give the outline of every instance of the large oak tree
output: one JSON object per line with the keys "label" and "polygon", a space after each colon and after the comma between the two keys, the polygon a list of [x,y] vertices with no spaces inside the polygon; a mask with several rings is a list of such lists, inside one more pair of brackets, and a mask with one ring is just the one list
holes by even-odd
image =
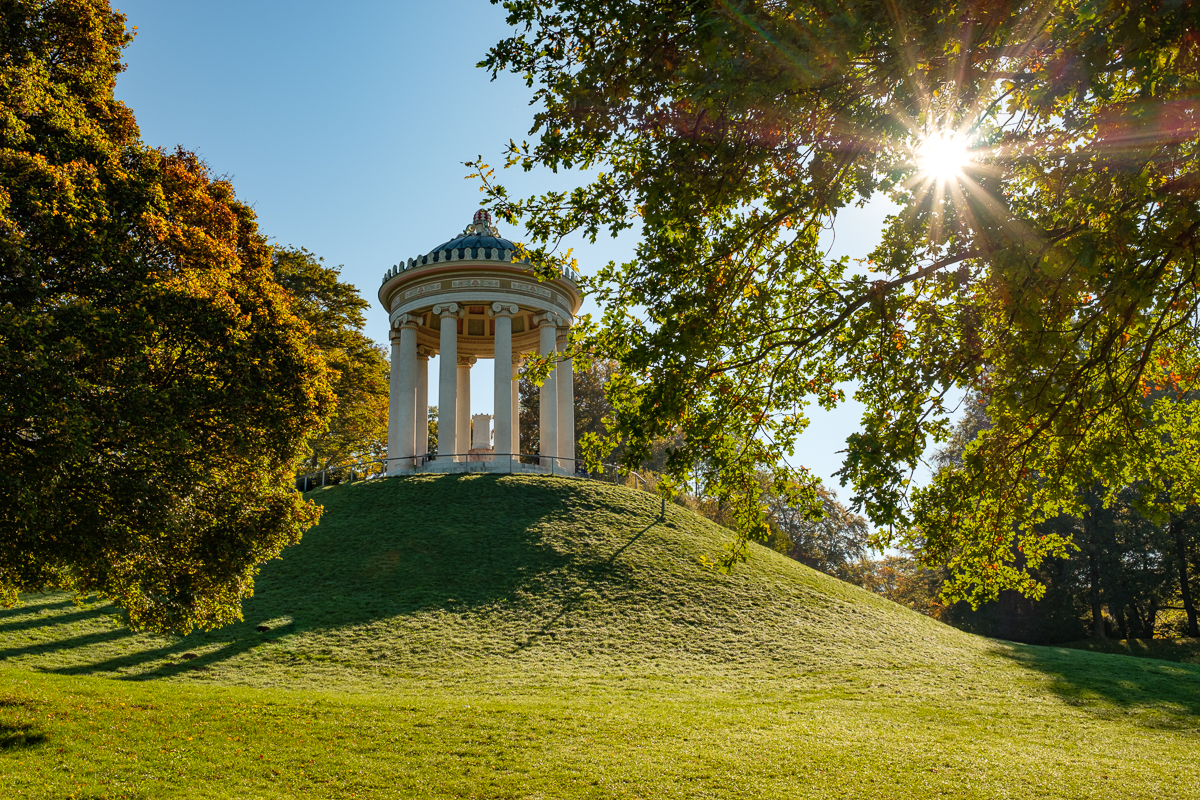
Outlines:
{"label": "large oak tree", "polygon": [[[773,470],[778,491],[815,497],[810,476],[781,462],[807,424],[805,407],[837,405],[850,385],[866,408],[860,432],[850,437],[842,475],[878,529],[877,544],[921,540],[930,558],[953,568],[947,598],[988,599],[1007,587],[1035,595],[1042,589],[1030,573],[1046,556],[1068,552],[1070,537],[1039,533],[1038,523],[1081,508],[1081,486],[1125,486],[1130,432],[1152,423],[1142,396],[1165,385],[1188,389],[1197,378],[1197,270],[1200,11],[1194,3],[1040,0],[949,2],[926,0],[696,0],[507,0],[513,35],[493,47],[482,66],[524,76],[537,108],[532,142],[511,144],[507,164],[526,168],[582,168],[595,177],[575,191],[516,199],[480,164],[487,199],[504,218],[527,225],[531,255],[550,274],[565,255],[553,249],[563,234],[640,231],[635,259],[603,269],[590,287],[606,310],[602,326],[583,334],[580,345],[621,363],[614,388],[615,428],[631,464],[643,460],[649,443],[680,427],[688,436],[671,461],[675,474],[706,468],[714,492],[736,505],[746,538],[766,532],[758,471]],[[985,394],[992,424],[932,486],[914,493],[910,477],[931,442],[948,436],[954,398],[965,390]],[[827,258],[820,236],[847,206],[880,194],[900,205],[866,266]]]}
{"label": "large oak tree", "polygon": [[17,592],[54,587],[110,597],[122,606],[135,626],[186,631],[196,625],[211,627],[238,617],[258,568],[315,522],[320,511],[291,490],[293,468],[307,436],[322,426],[332,401],[320,357],[308,347],[309,327],[293,313],[292,298],[274,279],[271,252],[249,209],[190,152],[164,153],[142,145],[132,112],[112,96],[122,50],[130,39],[123,17],[101,0],[9,0],[0,6],[0,473],[0,600],[14,602]]}
{"label": "large oak tree", "polygon": [[308,439],[309,452],[300,467],[303,472],[314,472],[362,460],[380,459],[386,457],[389,380],[389,365],[385,350],[362,332],[366,322],[363,312],[369,306],[354,286],[341,280],[339,268],[325,266],[320,258],[302,248],[275,248],[273,258],[275,277],[291,296],[293,309],[310,327],[309,347],[321,354],[328,371],[328,379],[337,404],[326,428]]}

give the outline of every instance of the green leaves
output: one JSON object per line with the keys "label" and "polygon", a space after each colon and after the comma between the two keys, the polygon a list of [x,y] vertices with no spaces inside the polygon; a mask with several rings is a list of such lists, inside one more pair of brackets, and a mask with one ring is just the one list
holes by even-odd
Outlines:
{"label": "green leaves", "polygon": [[272,255],[274,275],[289,294],[292,309],[308,326],[308,344],[323,360],[336,405],[326,427],[311,434],[308,443],[310,452],[301,467],[306,473],[362,459],[381,458],[386,456],[389,366],[385,351],[362,332],[365,321],[362,312],[367,306],[353,285],[341,282],[339,269],[323,266],[320,259],[302,248],[275,248]]}
{"label": "green leaves", "polygon": [[270,250],[251,210],[193,154],[180,150],[170,155],[141,145],[131,113],[111,96],[122,47],[129,41],[123,18],[99,0],[25,1],[7,4],[0,18],[5,60],[0,66],[0,182],[5,196],[0,227],[0,473],[0,600],[14,601],[17,592],[53,587],[103,595],[123,605],[133,626],[184,631],[237,620],[258,568],[318,520],[319,510],[291,490],[299,450],[312,431],[322,428],[332,402],[324,362],[309,346],[309,329],[293,312],[292,299],[275,280]]}
{"label": "green leaves", "polygon": [[[525,221],[536,252],[571,231],[616,233],[638,222],[643,234],[634,260],[602,269],[589,287],[606,312],[602,324],[578,345],[616,359],[625,378],[612,398],[629,465],[645,454],[647,442],[677,427],[687,435],[668,464],[677,477],[702,466],[713,494],[737,509],[744,537],[760,535],[763,497],[752,476],[764,469],[802,484],[812,478],[783,465],[811,403],[830,405],[835,388],[853,383],[866,411],[840,474],[878,529],[879,544],[921,540],[954,563],[962,596],[980,599],[1006,587],[1037,594],[1024,566],[1065,551],[1067,539],[1034,535],[1037,522],[1074,505],[1079,489],[1118,461],[1147,382],[1165,374],[1195,377],[1196,259],[1198,145],[1196,11],[1189,6],[996,3],[985,8],[919,2],[664,4],[565,1],[505,3],[516,34],[493,48],[483,66],[526,75],[540,104],[530,144],[510,147],[510,165],[583,165],[601,176],[579,191],[515,200],[488,175],[485,200],[505,219]],[[930,443],[949,435],[950,398],[967,389],[985,393],[995,426],[957,468],[914,495],[910,478]],[[900,205],[865,268],[826,259],[817,235],[845,206],[883,191]],[[913,154],[923,138],[950,132],[970,138],[970,162],[950,177],[920,173]],[[1002,552],[1016,530],[1021,540],[1020,564]]]}

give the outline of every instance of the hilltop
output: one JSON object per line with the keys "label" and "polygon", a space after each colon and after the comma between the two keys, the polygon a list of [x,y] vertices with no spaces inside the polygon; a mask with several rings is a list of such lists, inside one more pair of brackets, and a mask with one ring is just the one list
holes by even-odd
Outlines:
{"label": "hilltop", "polygon": [[593,674],[785,675],[850,666],[909,667],[977,650],[983,642],[755,545],[749,563],[727,576],[709,567],[732,534],[681,507],[668,505],[663,519],[657,498],[617,486],[576,480],[521,476],[433,475],[329,487],[311,494],[324,508],[324,518],[300,543],[263,568],[242,624],[181,639],[134,635],[115,625],[109,608],[75,609],[64,597],[32,599],[24,615],[10,611],[0,648],[11,664],[81,674],[205,679],[226,683],[364,686],[425,674],[558,672]]}
{"label": "hilltop", "polygon": [[1200,745],[1200,665],[998,642],[960,632],[758,547],[731,576],[708,568],[731,534],[684,509],[670,505],[661,519],[656,498],[617,486],[547,477],[423,476],[332,487],[311,495],[326,508],[322,523],[263,570],[242,624],[182,639],[130,634],[106,606],[76,607],[62,595],[25,597],[21,606],[0,613],[0,783],[17,797],[563,797],[1013,797],[1194,797],[1194,755]]}

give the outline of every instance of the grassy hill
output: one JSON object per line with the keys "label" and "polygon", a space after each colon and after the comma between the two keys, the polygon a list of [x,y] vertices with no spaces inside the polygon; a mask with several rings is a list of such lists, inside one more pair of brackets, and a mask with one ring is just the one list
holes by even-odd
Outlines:
{"label": "grassy hill", "polygon": [[[323,521],[297,546],[263,568],[254,597],[245,604],[245,623],[179,640],[133,635],[112,621],[110,608],[77,609],[65,597],[38,598],[8,615],[0,632],[0,653],[13,665],[77,674],[206,679],[229,683],[372,687],[427,674],[585,672],[591,674],[777,675],[862,665],[885,667],[914,666],[977,648],[980,641],[758,547],[750,564],[727,577],[707,567],[729,536],[727,532],[682,508],[668,507],[665,520],[654,497],[609,485],[532,477],[430,476],[328,488],[314,494],[326,509]],[[199,657],[181,662],[183,652]]]}
{"label": "grassy hill", "polygon": [[760,548],[730,577],[707,568],[729,533],[676,506],[660,519],[658,502],[646,495],[602,484],[538,477],[422,476],[319,490],[326,517],[298,546],[264,568],[242,624],[181,639],[130,634],[104,606],[78,608],[61,596],[26,597],[20,607],[0,611],[0,782],[28,796],[157,797],[187,791],[200,797],[295,796],[665,797],[670,796],[1117,797],[1194,796],[1194,755],[1200,742],[1200,666],[1004,643],[967,635]]}

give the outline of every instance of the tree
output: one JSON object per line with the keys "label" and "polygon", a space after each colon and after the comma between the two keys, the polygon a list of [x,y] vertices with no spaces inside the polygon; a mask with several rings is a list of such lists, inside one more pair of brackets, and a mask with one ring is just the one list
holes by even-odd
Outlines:
{"label": "tree", "polygon": [[[606,359],[590,359],[578,365],[574,372],[573,396],[574,400],[574,427],[576,438],[576,451],[578,458],[586,458],[587,443],[593,439],[602,440],[608,436],[612,408],[606,396],[606,388],[619,367],[614,361]],[[611,458],[620,458],[619,445],[607,453]]]}
{"label": "tree", "polygon": [[768,521],[774,533],[768,542],[780,552],[815,569],[851,582],[858,576],[854,568],[867,557],[869,549],[869,529],[867,520],[853,513],[838,501],[835,494],[825,487],[818,487],[823,513],[816,519],[793,508],[773,494],[768,498]]}
{"label": "tree", "polygon": [[340,270],[323,266],[321,260],[303,248],[276,248],[272,256],[276,279],[291,294],[294,312],[310,326],[310,345],[324,359],[336,407],[327,427],[309,440],[310,453],[301,466],[303,472],[314,472],[358,460],[383,458],[386,454],[389,381],[389,364],[383,349],[363,333],[365,322],[363,312],[368,305],[353,286],[340,280]]}
{"label": "tree", "polygon": [[[614,411],[607,394],[609,385],[620,382],[618,362],[608,359],[587,357],[575,361],[573,376],[575,447],[576,457],[584,461],[621,463],[624,459],[626,443],[616,437],[613,417]],[[539,441],[539,386],[530,375],[522,373],[519,386],[521,453],[538,453]],[[677,433],[650,442],[644,458],[640,463],[625,465],[640,471],[661,472],[665,467],[671,448],[682,440]],[[724,524],[724,518],[719,514],[707,513],[702,503],[693,509]]]}
{"label": "tree", "polygon": [[[1186,383],[1197,376],[1197,163],[1198,7],[1190,4],[1031,2],[836,2],[648,3],[631,0],[513,0],[504,4],[515,33],[491,49],[482,67],[523,75],[537,104],[532,143],[510,143],[506,166],[584,169],[594,179],[573,191],[513,199],[482,162],[477,173],[498,216],[527,226],[529,256],[547,276],[571,258],[553,245],[576,230],[589,237],[641,227],[635,260],[603,269],[589,288],[606,309],[602,327],[581,331],[576,346],[619,361],[621,380],[610,396],[629,465],[643,462],[651,442],[679,428],[687,435],[667,464],[680,477],[701,462],[712,465],[713,493],[734,510],[744,538],[764,537],[769,529],[757,474],[770,470],[777,490],[818,507],[814,481],[782,464],[813,405],[834,406],[850,381],[865,408],[862,430],[850,437],[841,477],[854,487],[851,503],[877,524],[876,545],[922,540],[927,556],[949,565],[948,596],[983,602],[1010,588],[1035,597],[1045,588],[1032,576],[1043,561],[1069,552],[1068,537],[1038,530],[1044,521],[1081,510],[1080,488],[1096,481],[1119,487],[1124,429],[1142,416],[1142,389],[1169,374]],[[949,434],[948,392],[982,391],[992,425],[954,468],[921,492],[911,491],[911,476],[927,446]],[[845,207],[879,193],[899,204],[866,271],[826,259],[819,235]],[[728,554],[727,567],[745,555],[744,542]]]}
{"label": "tree", "polygon": [[1200,402],[1172,376],[1154,391],[1147,391],[1147,414],[1128,433],[1128,450],[1138,454],[1125,462],[1124,477],[1140,490],[1139,507],[1158,513],[1159,520],[1166,523],[1169,529],[1170,553],[1178,579],[1180,601],[1187,618],[1187,635],[1200,638],[1195,595],[1191,584],[1198,578],[1192,565],[1200,518]]}
{"label": "tree", "polygon": [[1196,597],[1197,592],[1194,586],[1198,577],[1194,564],[1197,538],[1200,531],[1200,508],[1194,505],[1189,508],[1187,513],[1175,513],[1170,516],[1170,528],[1171,542],[1174,547],[1173,555],[1178,561],[1177,567],[1179,578],[1179,595],[1186,618],[1186,636],[1200,639],[1200,623],[1197,618]]}
{"label": "tree", "polygon": [[519,446],[521,454],[531,455],[539,452],[539,410],[540,386],[528,377],[522,371],[518,380],[518,392]]}
{"label": "tree", "polygon": [[[944,622],[978,633],[1025,642],[1044,644],[1081,638],[1087,625],[1095,638],[1106,638],[1111,628],[1124,638],[1152,638],[1165,629],[1190,634],[1195,611],[1190,599],[1192,580],[1189,576],[1192,545],[1200,512],[1189,500],[1193,492],[1184,488],[1194,481],[1195,460],[1187,448],[1180,450],[1172,433],[1185,430],[1192,412],[1186,394],[1159,391],[1146,399],[1147,420],[1158,423],[1130,428],[1125,453],[1139,453],[1126,461],[1125,484],[1113,488],[1098,482],[1080,488],[1082,514],[1065,514],[1040,524],[1039,531],[1071,537],[1078,548],[1061,558],[1046,559],[1034,574],[1048,591],[1037,601],[1007,590],[975,610],[962,603],[945,606],[939,616]],[[972,396],[964,399],[965,412],[946,445],[933,457],[940,470],[960,469],[966,452],[990,426],[983,398]],[[1160,611],[1184,611],[1182,625],[1168,616],[1160,622]],[[1020,560],[1019,540],[1013,536],[1013,560]],[[1147,495],[1154,495],[1154,503],[1146,504]],[[929,558],[918,550],[918,558]]]}
{"label": "tree", "polygon": [[[617,365],[612,360],[587,358],[575,361],[573,373],[574,424],[577,458],[584,458],[588,442],[592,439],[601,440],[608,437],[612,411],[606,395],[606,388],[616,373]],[[529,375],[522,371],[519,383],[521,453],[534,454],[538,452],[540,385]],[[611,457],[619,457],[622,449],[618,446],[605,454]]]}
{"label": "tree", "polygon": [[925,566],[920,558],[908,550],[898,554],[885,556],[878,560],[865,558],[849,566],[846,580],[919,612],[938,619],[944,619],[946,608],[942,603],[939,595],[946,578],[942,572]]}
{"label": "tree", "polygon": [[0,412],[0,595],[10,605],[18,593],[53,587],[110,598],[124,608],[133,626],[184,631],[240,619],[240,600],[250,594],[257,569],[318,520],[319,509],[291,490],[292,473],[306,438],[323,425],[332,401],[321,360],[308,346],[308,329],[273,276],[271,253],[251,210],[191,152],[159,152],[141,145],[132,113],[112,96],[121,50],[130,40],[122,17],[101,0],[12,0],[0,10],[0,107],[5,110],[0,135]]}

